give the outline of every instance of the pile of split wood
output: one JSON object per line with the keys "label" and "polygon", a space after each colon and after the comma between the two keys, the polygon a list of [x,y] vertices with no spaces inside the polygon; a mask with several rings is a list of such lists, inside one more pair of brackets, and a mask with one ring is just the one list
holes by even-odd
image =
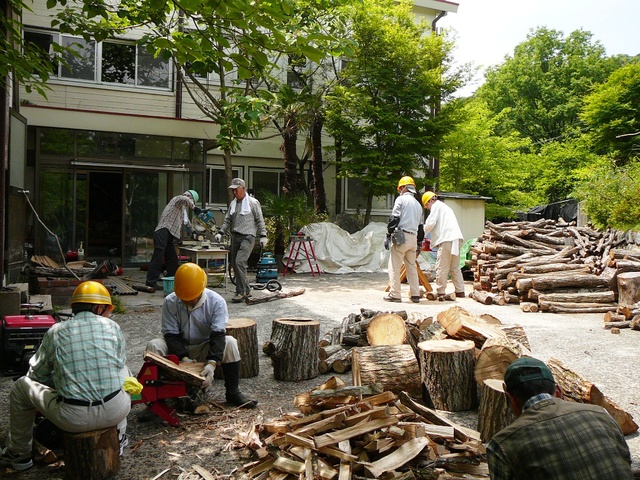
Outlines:
{"label": "pile of split wood", "polygon": [[[242,467],[248,478],[302,478],[309,479],[360,478],[427,479],[464,478],[475,479],[488,478],[485,451],[482,444],[514,420],[502,388],[505,368],[518,357],[532,355],[523,327],[504,325],[492,315],[474,316],[457,305],[438,314],[435,320],[425,319],[415,327],[430,339],[413,343],[405,333],[414,325],[401,313],[363,311],[344,320],[343,326],[363,322],[369,332],[365,346],[362,332],[357,333],[361,344],[351,347],[353,386],[346,386],[338,377],[332,377],[319,388],[295,397],[294,403],[300,412],[286,414],[271,422],[253,426],[241,441],[256,452],[258,460]],[[596,404],[608,410],[626,435],[637,431],[638,424],[592,383],[552,358],[548,363],[568,400]],[[458,425],[447,418],[446,412],[466,411],[478,408],[478,431]],[[354,333],[350,327],[338,336],[343,339]],[[375,319],[380,319],[387,333],[383,335]],[[403,324],[397,324],[393,316],[400,318]]]}
{"label": "pile of split wood", "polygon": [[[486,229],[471,248],[472,256],[471,267],[474,272],[474,290],[471,297],[484,304],[500,304],[515,303],[520,304],[523,311],[543,311],[563,313],[597,313],[616,312],[618,307],[619,284],[618,277],[622,274],[640,274],[640,234],[613,230],[604,231],[587,227],[580,227],[560,221],[543,219],[535,222],[513,222],[498,224],[487,222]],[[625,300],[625,305],[632,305],[634,301]],[[629,296],[634,297],[637,292],[630,291]]]}
{"label": "pile of split wood", "polygon": [[469,479],[489,479],[484,448],[476,432],[455,424],[441,414],[416,402],[404,393],[396,394],[390,391],[383,391],[377,386],[345,386],[341,380],[332,377],[318,389],[296,396],[295,403],[302,413],[290,413],[273,422],[262,424],[252,429],[255,433],[250,442],[243,441],[258,454],[259,460],[244,466],[243,470],[249,478],[356,479],[360,478],[429,479],[443,479],[462,474]]}

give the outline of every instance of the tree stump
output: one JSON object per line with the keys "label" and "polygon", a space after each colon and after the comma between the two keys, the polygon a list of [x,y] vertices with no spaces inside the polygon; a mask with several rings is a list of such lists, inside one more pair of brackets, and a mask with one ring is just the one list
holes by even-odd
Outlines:
{"label": "tree stump", "polygon": [[617,275],[618,293],[618,303],[621,305],[632,305],[640,301],[640,272],[627,272],[625,273],[621,273]]}
{"label": "tree stump", "polygon": [[379,384],[383,389],[397,393],[404,391],[415,397],[419,398],[421,394],[421,385],[419,368],[415,354],[411,345],[386,345],[362,347],[353,347],[352,352],[351,365],[353,382],[355,386],[374,384]]}
{"label": "tree stump", "polygon": [[103,480],[115,476],[120,468],[119,446],[117,428],[115,426],[104,429],[79,433],[64,433],[64,459],[68,478],[72,480]]}
{"label": "tree stump", "polygon": [[398,315],[391,313],[383,313],[372,318],[368,323],[366,329],[367,342],[372,346],[383,345],[399,345],[403,344],[406,338],[406,328],[404,320]]}
{"label": "tree stump", "polygon": [[498,432],[513,422],[516,418],[511,409],[507,398],[502,389],[502,381],[492,380],[486,380],[480,386],[480,397],[478,411],[478,429],[483,443],[487,442]]}
{"label": "tree stump", "polygon": [[421,380],[431,398],[432,403],[436,409],[451,411],[462,411],[471,409],[477,404],[477,388],[474,379],[474,373],[476,361],[475,354],[475,343],[470,340],[447,340],[429,340],[418,344],[418,352],[421,368]]}
{"label": "tree stump", "polygon": [[[240,378],[248,378],[257,376],[259,373],[259,353],[257,332],[257,328],[255,320],[248,318],[235,318],[229,319],[226,330],[227,335],[234,337],[237,341],[241,358],[240,369]],[[215,378],[224,378],[221,366],[216,366]]]}
{"label": "tree stump", "polygon": [[263,352],[271,358],[274,369],[274,376],[275,380],[292,381],[298,381],[318,377],[318,354],[319,332],[319,322],[309,319],[283,319],[273,320],[271,339],[263,345]]}

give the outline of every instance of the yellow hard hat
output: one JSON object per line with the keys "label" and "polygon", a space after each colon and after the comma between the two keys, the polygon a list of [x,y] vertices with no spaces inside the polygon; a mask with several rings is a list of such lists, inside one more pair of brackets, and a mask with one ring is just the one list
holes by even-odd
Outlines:
{"label": "yellow hard hat", "polygon": [[201,267],[194,263],[185,263],[178,268],[174,277],[174,291],[181,300],[188,302],[196,299],[201,295],[205,288],[208,280],[206,272]]}
{"label": "yellow hard hat", "polygon": [[425,207],[426,209],[427,203],[434,197],[438,198],[437,197],[435,193],[431,191],[426,191],[422,196],[422,201],[423,207]]}
{"label": "yellow hard hat", "polygon": [[401,187],[408,185],[411,185],[415,187],[416,185],[412,177],[408,176],[404,176],[399,180],[398,185],[398,189]]}
{"label": "yellow hard hat", "polygon": [[105,286],[99,282],[95,281],[85,281],[76,287],[72,295],[71,304],[78,303],[84,303],[102,305],[108,305],[108,311],[112,311],[114,307],[111,300],[111,295]]}

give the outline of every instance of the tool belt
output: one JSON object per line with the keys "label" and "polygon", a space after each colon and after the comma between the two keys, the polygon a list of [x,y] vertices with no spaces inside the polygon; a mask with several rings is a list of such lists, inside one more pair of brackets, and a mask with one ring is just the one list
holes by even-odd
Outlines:
{"label": "tool belt", "polygon": [[109,394],[100,400],[92,401],[84,400],[70,399],[59,396],[58,399],[59,403],[61,401],[67,404],[78,406],[93,406],[99,404],[105,403],[112,399],[119,393],[120,393],[121,389],[119,389]]}
{"label": "tool belt", "polygon": [[397,246],[403,245],[405,242],[405,233],[403,230],[397,229],[391,234],[391,239],[393,244]]}

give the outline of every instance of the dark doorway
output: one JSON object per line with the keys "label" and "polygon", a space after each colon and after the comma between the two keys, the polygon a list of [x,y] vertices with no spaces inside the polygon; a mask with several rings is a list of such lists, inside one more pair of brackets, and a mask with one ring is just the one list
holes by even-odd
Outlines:
{"label": "dark doorway", "polygon": [[86,256],[95,259],[116,258],[119,263],[122,255],[122,213],[123,209],[122,180],[122,173],[91,172],[89,176],[87,219],[87,235]]}

